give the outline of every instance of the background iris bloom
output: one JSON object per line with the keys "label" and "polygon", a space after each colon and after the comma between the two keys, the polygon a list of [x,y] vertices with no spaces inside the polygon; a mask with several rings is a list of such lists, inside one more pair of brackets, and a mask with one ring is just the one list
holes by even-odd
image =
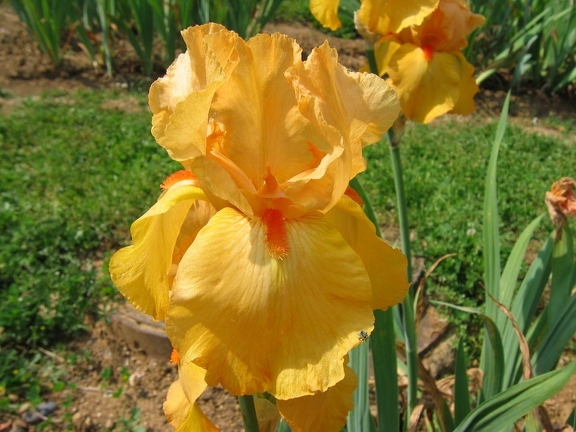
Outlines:
{"label": "background iris bloom", "polygon": [[[389,32],[397,32],[408,26],[420,24],[426,16],[430,14],[437,6],[439,0],[361,0],[361,6],[359,10],[359,18],[363,25],[374,33],[385,34]],[[310,8],[313,15],[323,26],[329,28],[333,31],[341,27],[341,23],[338,17],[338,12],[339,0],[310,0]]]}
{"label": "background iris bloom", "polygon": [[467,45],[466,37],[485,22],[483,16],[471,13],[465,1],[455,0],[440,0],[438,8],[425,18],[422,24],[409,26],[398,33],[389,34],[383,37],[375,44],[375,53],[380,75],[387,74],[393,87],[398,93],[403,113],[411,120],[426,123],[445,113],[470,114],[475,110],[473,98],[478,90],[473,74],[475,69],[467,61],[460,50]]}
{"label": "background iris bloom", "polygon": [[[392,87],[397,91],[404,115],[411,120],[426,123],[445,113],[470,114],[475,110],[473,99],[478,90],[473,74],[475,70],[466,60],[460,50],[467,46],[467,36],[485,22],[484,17],[472,13],[464,0],[416,0],[402,1],[362,0],[357,16],[359,31],[381,36],[380,38],[369,36],[370,41],[376,39],[374,50],[379,74],[387,76]],[[341,25],[337,15],[339,0],[311,0],[310,7],[313,14],[324,26],[334,30]]]}
{"label": "background iris bloom", "polygon": [[347,353],[361,342],[358,333],[373,331],[373,309],[385,309],[401,301],[407,289],[405,256],[382,241],[358,204],[346,194],[349,180],[366,168],[361,148],[378,140],[399,114],[396,93],[376,75],[349,72],[337,63],[337,53],[325,43],[302,62],[300,46],[284,35],[259,35],[246,42],[220,25],[208,24],[182,32],[188,49],[151,88],[149,101],[153,114],[153,135],[174,160],[180,161],[185,169],[167,178],[158,202],[132,226],[133,245],[116,252],[110,264],[112,279],[124,295],[138,308],[158,319],[165,319],[169,339],[180,354],[180,369],[190,363],[205,371],[204,381],[209,385],[221,384],[234,395],[268,392],[277,398],[279,411],[296,430],[339,430],[345,421],[356,379],[345,365]]}

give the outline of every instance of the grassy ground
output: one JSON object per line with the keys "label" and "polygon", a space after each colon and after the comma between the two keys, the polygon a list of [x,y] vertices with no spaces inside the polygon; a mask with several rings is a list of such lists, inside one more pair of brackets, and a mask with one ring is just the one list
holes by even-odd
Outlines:
{"label": "grassy ground", "polygon": [[[0,359],[0,407],[5,388],[8,392],[34,389],[34,377],[29,374],[29,358],[19,354],[72,336],[82,328],[85,313],[96,313],[116,294],[107,277],[106,262],[112,251],[129,241],[128,227],[157,199],[158,186],[167,175],[179,168],[154,141],[150,133],[150,115],[145,109],[145,96],[86,91],[70,95],[49,93],[35,100],[28,100],[0,119],[0,249],[0,344],[4,353]],[[424,257],[428,266],[443,254],[455,252],[457,256],[443,263],[436,273],[428,292],[432,296],[464,305],[476,304],[481,290],[482,262],[480,246],[484,175],[496,124],[477,119],[464,122],[450,119],[430,126],[410,125],[402,145],[411,223],[414,231],[414,254]],[[504,234],[503,257],[510,249],[511,243],[532,218],[545,211],[544,194],[552,182],[563,176],[575,174],[576,147],[564,139],[541,136],[511,126],[500,154],[499,175],[501,230]],[[368,149],[369,170],[361,177],[383,222],[388,226],[395,226],[394,195],[387,147],[379,144]],[[575,133],[575,123],[560,122],[569,133]],[[551,228],[549,223],[539,235],[543,238]]]}

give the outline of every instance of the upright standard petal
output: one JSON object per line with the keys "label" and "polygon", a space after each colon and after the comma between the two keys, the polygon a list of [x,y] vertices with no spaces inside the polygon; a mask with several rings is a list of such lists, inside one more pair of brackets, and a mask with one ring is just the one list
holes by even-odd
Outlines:
{"label": "upright standard petal", "polygon": [[185,362],[191,361],[207,370],[206,380],[211,385],[221,384],[233,394],[250,394],[267,391],[280,399],[288,399],[325,391],[344,378],[343,356],[353,347],[359,344],[358,333],[361,329],[370,332],[373,327],[372,292],[369,277],[360,258],[324,217],[311,215],[300,220],[288,220],[285,227],[288,253],[280,260],[269,253],[266,241],[266,226],[262,221],[249,219],[232,209],[226,208],[217,213],[201,231],[181,262],[173,287],[170,307],[166,318],[167,332]]}
{"label": "upright standard petal", "polygon": [[167,308],[171,281],[170,274],[174,250],[183,224],[189,211],[195,200],[206,198],[201,189],[192,185],[190,181],[182,181],[168,190],[149,211],[140,218],[132,225],[131,230],[133,245],[124,248],[115,253],[110,262],[110,274],[113,282],[127,299],[138,309],[152,316],[157,320],[163,320]]}
{"label": "upright standard petal", "polygon": [[186,52],[180,55],[168,69],[165,77],[159,79],[152,84],[149,95],[149,103],[153,114],[152,125],[152,133],[160,145],[166,148],[172,158],[183,163],[200,154],[205,153],[206,138],[209,119],[209,111],[216,91],[228,78],[236,63],[236,46],[241,40],[237,34],[228,31],[221,25],[211,23],[185,30],[182,34],[188,48]]}
{"label": "upright standard petal", "polygon": [[297,110],[293,88],[284,76],[284,72],[293,65],[301,61],[301,48],[289,37],[279,34],[270,35],[261,34],[251,38],[247,43],[238,45],[239,62],[229,80],[220,87],[211,108],[212,116],[221,129],[221,140],[207,151],[225,158],[230,161],[253,182],[257,190],[263,185],[267,165],[280,184],[308,167],[311,156],[307,144],[312,131],[307,121]]}
{"label": "upright standard petal", "polygon": [[484,24],[485,18],[481,15],[472,13],[464,0],[440,0],[437,10],[431,14],[417,31],[421,36],[422,44],[431,46],[437,51],[456,51],[460,50],[468,45],[467,39],[468,35],[476,29]]}
{"label": "upright standard petal", "polygon": [[337,53],[325,42],[322,46],[313,50],[306,62],[297,64],[287,72],[287,76],[292,82],[296,93],[299,109],[312,123],[333,147],[343,145],[344,153],[342,159],[343,164],[339,169],[336,163],[331,168],[335,182],[333,187],[331,200],[323,210],[328,210],[341,197],[348,186],[349,180],[366,167],[362,152],[362,148],[379,140],[382,135],[392,124],[399,114],[399,106],[395,92],[382,80],[371,74],[350,72],[338,63]]}

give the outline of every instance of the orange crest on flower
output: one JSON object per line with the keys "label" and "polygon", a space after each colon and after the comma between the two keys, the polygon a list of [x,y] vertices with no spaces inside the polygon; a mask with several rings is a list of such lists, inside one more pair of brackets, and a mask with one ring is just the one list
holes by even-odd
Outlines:
{"label": "orange crest on flower", "polygon": [[287,241],[286,221],[281,211],[276,209],[265,209],[261,216],[262,221],[265,225],[266,237],[266,245],[271,256],[278,259],[284,258],[287,254],[289,249]]}
{"label": "orange crest on flower", "polygon": [[163,190],[166,190],[175,184],[181,181],[186,180],[191,180],[194,184],[198,185],[198,180],[196,176],[192,172],[188,170],[182,170],[175,172],[168,176],[159,187]]}
{"label": "orange crest on flower", "polygon": [[180,361],[180,357],[176,349],[173,349],[170,358],[170,363],[173,365],[178,365]]}

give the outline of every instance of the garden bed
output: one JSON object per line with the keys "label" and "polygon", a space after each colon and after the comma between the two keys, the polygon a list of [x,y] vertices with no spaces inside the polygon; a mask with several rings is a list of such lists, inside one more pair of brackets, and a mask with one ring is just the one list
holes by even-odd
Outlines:
{"label": "garden bed", "polygon": [[[132,343],[125,340],[121,332],[103,321],[87,321],[90,330],[83,338],[67,342],[67,349],[41,350],[42,361],[47,365],[40,373],[62,377],[60,386],[43,389],[42,400],[57,402],[59,409],[47,416],[53,424],[45,424],[45,430],[65,430],[67,426],[79,431],[110,430],[134,430],[138,426],[145,426],[144,430],[158,431],[171,430],[164,420],[162,406],[168,386],[177,378],[176,368],[168,363],[169,354],[152,356],[147,355]],[[116,74],[109,78],[101,64],[92,64],[81,50],[74,47],[66,54],[63,65],[57,70],[28,37],[25,28],[6,4],[0,7],[0,69],[1,113],[8,113],[25,98],[50,90],[65,92],[86,88],[146,91],[152,79],[142,77],[137,60],[127,45],[117,44],[117,51],[114,55]],[[535,90],[515,99],[512,119],[530,131],[566,138],[566,133],[562,125],[556,126],[548,118],[574,118],[574,101],[548,96]],[[212,389],[199,399],[203,409],[223,431],[242,430],[239,411],[235,400],[220,389]],[[270,32],[278,31],[296,38],[303,47],[305,55],[327,37],[324,33],[298,23],[269,25],[266,30]],[[342,63],[353,70],[363,66],[364,41],[330,38],[331,45],[338,49]],[[14,395],[8,395],[12,403],[19,406],[19,414],[0,414],[0,432],[38,429],[20,420],[20,414],[25,414],[29,407],[24,399]],[[574,405],[576,382],[574,377],[563,392],[547,405],[553,420],[563,419]],[[492,82],[492,89],[484,89],[477,101],[482,115],[490,119],[498,113],[505,93]],[[141,112],[144,117],[148,115],[133,98],[127,97],[111,102],[110,108],[130,112]]]}

